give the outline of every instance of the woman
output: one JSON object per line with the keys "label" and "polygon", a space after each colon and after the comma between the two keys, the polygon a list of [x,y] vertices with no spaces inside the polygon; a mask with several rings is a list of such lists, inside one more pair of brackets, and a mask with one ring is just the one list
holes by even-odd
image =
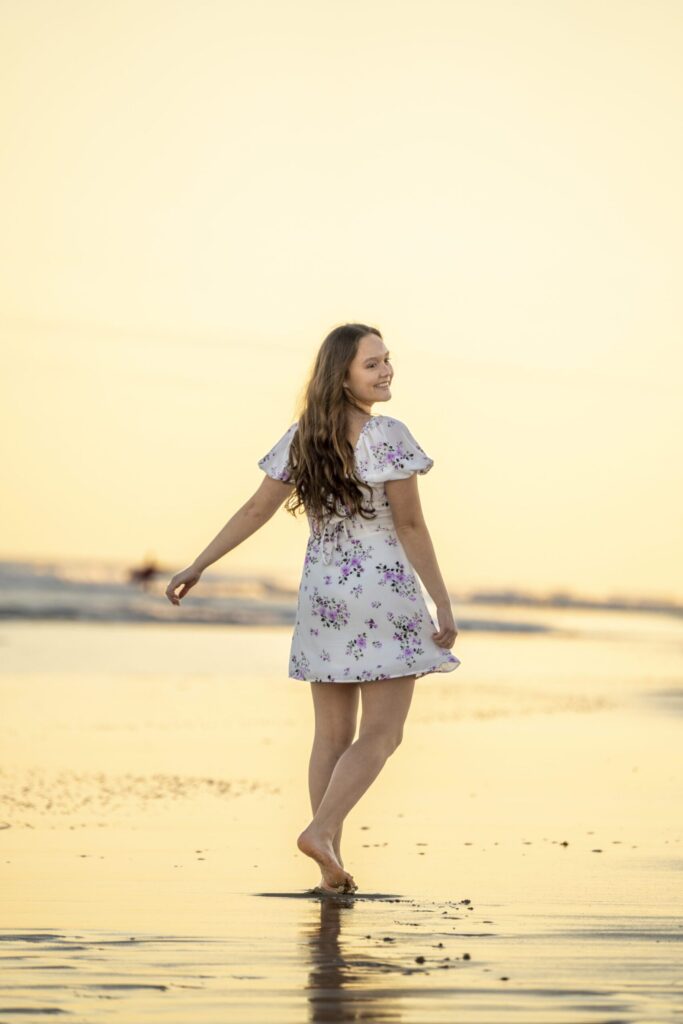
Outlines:
{"label": "woman", "polygon": [[[258,464],[267,474],[256,492],[235,514],[190,567],[172,577],[165,594],[176,606],[198,581],[203,570],[263,526],[283,503],[294,516],[299,508],[308,516],[310,530],[299,591],[297,613],[290,653],[289,677],[310,682],[314,705],[315,733],[309,766],[309,787],[313,818],[297,840],[298,848],[318,863],[322,873],[317,892],[346,892],[358,889],[352,875],[344,869],[340,846],[343,821],[400,743],[417,676],[456,669],[461,661],[450,652],[458,632],[419,501],[416,476],[427,472],[433,464],[403,422],[386,415],[371,415],[373,404],[390,401],[393,369],[380,331],[359,323],[335,327],[320,347],[306,390],[301,415]],[[415,571],[436,605],[438,630],[430,616]],[[360,698],[363,706],[358,738],[354,741]]]}

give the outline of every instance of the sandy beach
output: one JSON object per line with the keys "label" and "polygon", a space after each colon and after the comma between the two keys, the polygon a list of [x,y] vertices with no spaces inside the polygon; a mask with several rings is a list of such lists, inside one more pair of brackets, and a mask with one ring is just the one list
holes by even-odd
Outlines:
{"label": "sandy beach", "polygon": [[[75,1021],[435,1021],[675,1021],[681,1016],[681,807],[679,621],[649,615],[526,609],[524,616],[539,632],[462,630],[455,647],[463,663],[457,673],[419,679],[402,744],[346,822],[341,851],[360,888],[355,895],[322,900],[309,892],[320,876],[295,847],[296,835],[311,817],[305,778],[313,719],[309,686],[283,675],[291,632],[284,628],[4,622],[0,630],[2,910],[0,1024],[59,1016]],[[523,616],[501,608],[500,619]]]}

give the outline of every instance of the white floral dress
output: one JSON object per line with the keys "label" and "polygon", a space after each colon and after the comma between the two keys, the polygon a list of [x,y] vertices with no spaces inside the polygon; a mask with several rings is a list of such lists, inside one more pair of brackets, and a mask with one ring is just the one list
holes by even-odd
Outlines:
{"label": "white floral dress", "polygon": [[[397,534],[384,486],[386,481],[427,473],[433,464],[403,422],[388,415],[375,415],[365,422],[355,448],[356,474],[372,486],[372,504],[377,514],[375,519],[332,514],[322,527],[307,513],[310,529],[299,590],[296,621],[290,649],[289,677],[306,681],[347,683],[455,670],[461,662],[450,650],[438,646],[430,634],[438,629],[427,608],[422,587]],[[287,455],[299,423],[294,423],[258,464],[270,477],[286,482],[291,474]]]}

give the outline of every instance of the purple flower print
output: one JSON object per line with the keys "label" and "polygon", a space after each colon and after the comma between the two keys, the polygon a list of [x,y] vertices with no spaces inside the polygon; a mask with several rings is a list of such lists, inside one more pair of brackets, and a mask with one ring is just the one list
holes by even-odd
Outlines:
{"label": "purple flower print", "polygon": [[358,634],[347,643],[345,651],[347,655],[352,654],[356,660],[364,656],[367,645],[367,634],[364,632]]}
{"label": "purple flower print", "polygon": [[359,578],[364,571],[364,564],[371,556],[373,549],[371,545],[364,546],[358,538],[353,538],[350,541],[351,548],[344,551],[339,561],[334,564],[339,567],[339,574],[338,581],[341,585],[346,582],[352,576]]}
{"label": "purple flower print", "polygon": [[415,578],[412,572],[408,572],[404,563],[398,560],[392,566],[382,563],[375,566],[380,578],[378,582],[380,586],[389,585],[393,592],[412,601],[417,599],[417,586]]}
{"label": "purple flower print", "polygon": [[300,655],[292,654],[290,661],[290,676],[304,681],[310,673],[310,664],[306,654],[302,652]]}
{"label": "purple flower print", "polygon": [[291,425],[282,437],[262,459],[258,460],[258,464],[269,476],[282,481],[289,481],[291,474],[291,466],[289,460],[289,453],[292,440],[298,426],[298,422]]}
{"label": "purple flower print", "polygon": [[320,551],[319,544],[316,545],[315,540],[311,535],[309,538],[306,549],[303,571],[303,577],[308,578],[311,572],[311,567],[319,562],[320,558]]}
{"label": "purple flower print", "polygon": [[382,602],[379,600],[374,600],[370,603],[373,608],[377,608],[381,606]]}
{"label": "purple flower print", "polygon": [[360,583],[351,588],[350,592],[354,597],[358,598],[363,592],[363,587]]}
{"label": "purple flower print", "polygon": [[329,596],[324,596],[320,594],[316,586],[311,599],[311,614],[320,618],[322,625],[339,630],[348,624],[350,616],[348,606],[342,598],[337,600]]}
{"label": "purple flower print", "polygon": [[393,639],[398,641],[400,649],[399,660],[404,660],[409,667],[414,663],[416,656],[424,653],[420,640],[420,634],[423,618],[422,614],[418,609],[412,615],[404,614],[396,614],[391,611],[387,612],[387,617],[394,627]]}
{"label": "purple flower print", "polygon": [[374,455],[377,465],[382,468],[387,467],[400,470],[404,469],[407,463],[415,459],[415,453],[406,449],[403,442],[399,441],[395,444],[392,444],[387,441],[382,441],[376,444],[371,444],[370,448]]}
{"label": "purple flower print", "polygon": [[374,628],[378,628],[378,626],[375,620],[371,617],[372,618],[366,619],[364,620],[364,624],[368,626],[368,628],[372,629]]}

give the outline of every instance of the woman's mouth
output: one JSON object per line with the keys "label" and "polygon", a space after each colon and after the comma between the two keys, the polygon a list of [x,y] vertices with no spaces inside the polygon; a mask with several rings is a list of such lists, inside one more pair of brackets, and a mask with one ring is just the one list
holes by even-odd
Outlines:
{"label": "woman's mouth", "polygon": [[377,388],[388,389],[390,385],[390,381],[387,381],[380,384],[376,385]]}

